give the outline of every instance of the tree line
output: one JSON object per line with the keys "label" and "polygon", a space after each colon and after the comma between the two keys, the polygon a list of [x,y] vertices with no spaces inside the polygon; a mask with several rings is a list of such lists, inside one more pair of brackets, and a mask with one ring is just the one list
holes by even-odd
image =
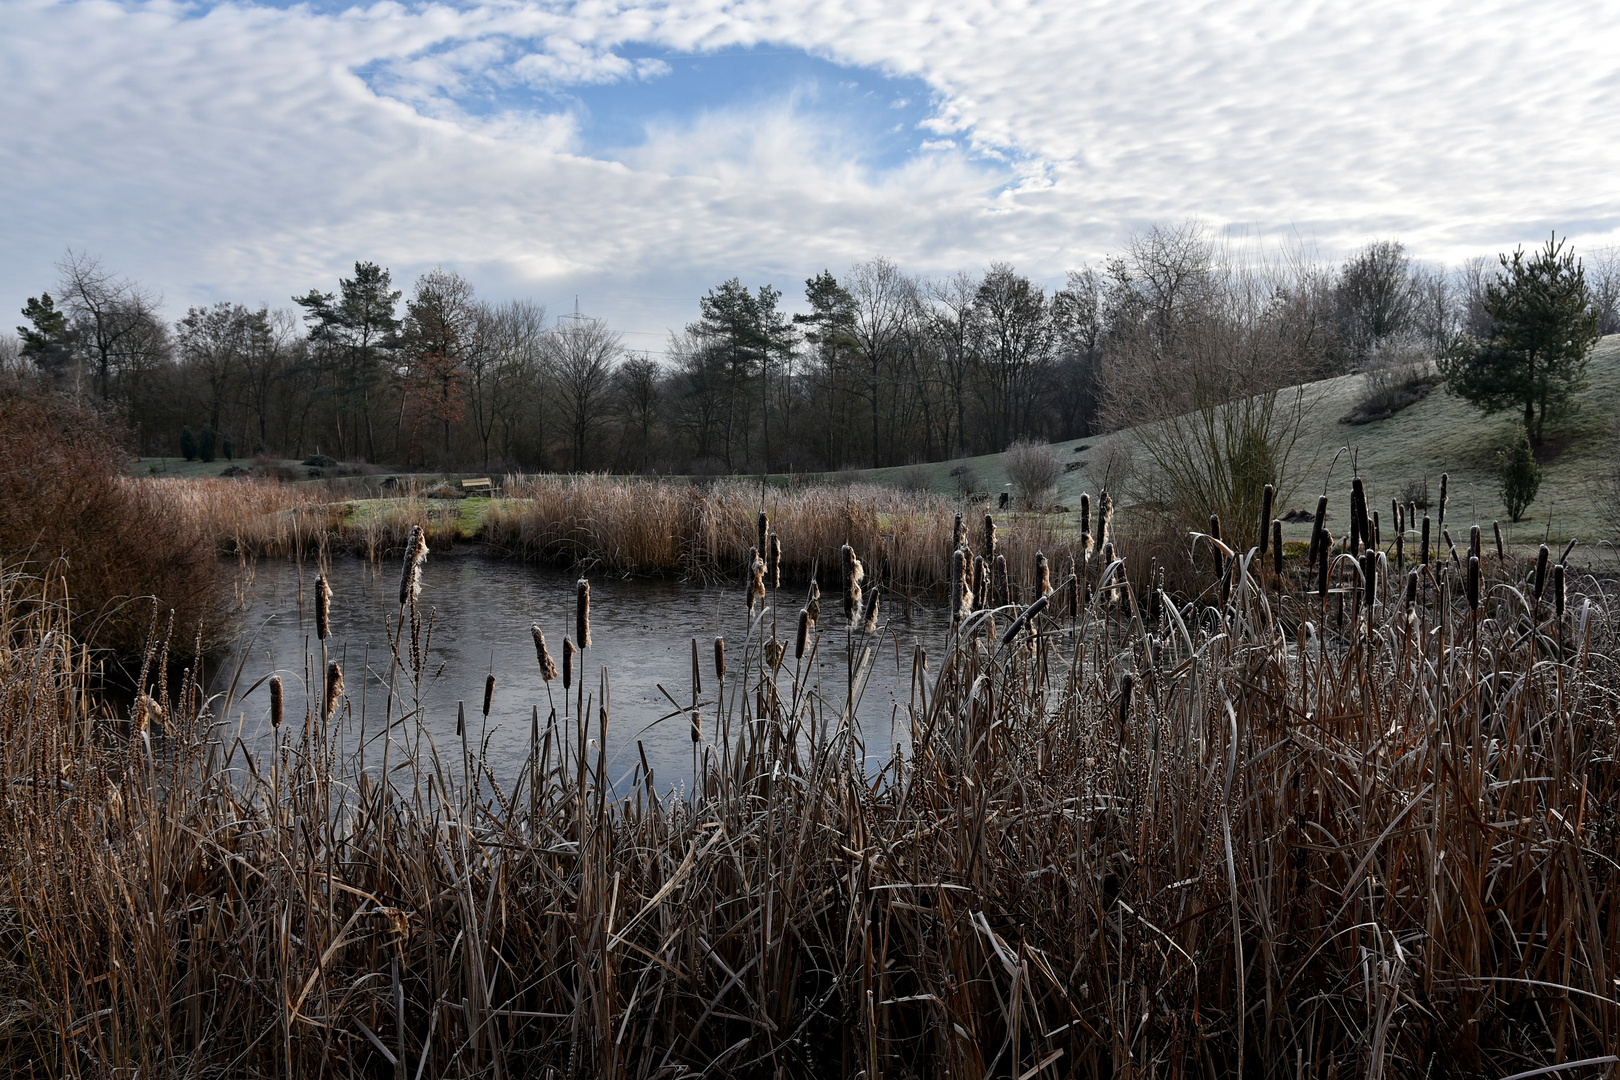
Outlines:
{"label": "tree line", "polygon": [[[630,350],[605,321],[577,317],[549,318],[543,305],[528,300],[490,301],[453,270],[429,270],[405,294],[382,265],[361,261],[328,291],[315,287],[280,308],[226,302],[192,307],[171,323],[154,293],[83,253],[68,252],[53,287],[28,300],[18,338],[0,341],[0,360],[34,370],[82,397],[126,412],[142,456],[198,452],[206,437],[219,456],[303,457],[315,453],[400,467],[689,473],[820,471],[941,460],[1002,450],[1019,437],[1055,440],[1085,437],[1127,423],[1197,412],[1206,403],[1350,371],[1407,370],[1415,363],[1461,356],[1494,334],[1493,294],[1512,273],[1508,261],[1481,257],[1446,268],[1413,261],[1399,240],[1374,241],[1339,263],[1231,244],[1195,223],[1144,230],[1110,258],[1074,271],[1051,292],[1007,264],[929,279],[881,257],[807,279],[801,311],[790,313],[779,290],[731,279],[707,290],[691,323],[671,336],[663,357]],[[1600,333],[1620,332],[1620,258],[1611,250],[1587,254],[1580,302]]]}

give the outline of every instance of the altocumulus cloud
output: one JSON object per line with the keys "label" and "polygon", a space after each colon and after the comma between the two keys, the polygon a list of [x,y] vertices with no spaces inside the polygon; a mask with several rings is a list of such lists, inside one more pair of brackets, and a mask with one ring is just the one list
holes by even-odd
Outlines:
{"label": "altocumulus cloud", "polygon": [[[1401,235],[1419,255],[1446,260],[1566,230],[1589,242],[1613,240],[1619,226],[1620,17],[1604,3],[1353,4],[944,0],[928,5],[859,0],[836,2],[485,3],[364,6],[3,1],[0,5],[0,243],[0,299],[15,300],[49,282],[52,262],[68,243],[163,288],[173,305],[222,297],[276,303],[366,257],[392,265],[400,278],[436,262],[459,268],[496,293],[690,293],[734,273],[791,287],[810,272],[883,253],[916,270],[936,272],[1004,259],[1047,279],[1112,247],[1142,223],[1192,217],[1261,235],[1302,236],[1329,252],[1375,236]],[[692,316],[691,307],[625,299],[598,306],[654,331]],[[716,64],[709,92],[694,100],[675,93],[682,64],[727,56],[754,75],[740,80]],[[601,87],[613,87],[617,122],[638,132],[610,147],[598,134]],[[831,74],[841,70],[893,91],[837,96]]]}

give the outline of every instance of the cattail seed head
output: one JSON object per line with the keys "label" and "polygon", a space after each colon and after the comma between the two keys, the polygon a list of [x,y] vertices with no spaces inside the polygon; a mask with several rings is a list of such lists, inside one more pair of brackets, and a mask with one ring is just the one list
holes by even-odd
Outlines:
{"label": "cattail seed head", "polygon": [[879,603],[881,592],[880,588],[874,585],[870,591],[865,604],[864,618],[862,629],[864,633],[870,634],[876,632],[879,609]]}
{"label": "cattail seed head", "polygon": [[973,568],[971,594],[976,607],[988,606],[990,599],[988,595],[987,572],[987,565],[985,556],[979,555],[974,557]]}
{"label": "cattail seed head", "polygon": [[332,661],[328,666],[322,712],[323,722],[330,720],[344,691],[344,682],[342,669],[337,661]]}
{"label": "cattail seed head", "polygon": [[994,578],[992,588],[992,604],[998,605],[1011,602],[1009,576],[1005,555],[999,554],[995,557],[994,570]]}
{"label": "cattail seed head", "polygon": [[540,627],[536,624],[531,626],[531,635],[534,642],[538,664],[544,681],[549,683],[557,678],[557,670],[554,662],[548,651],[544,635]]}
{"label": "cattail seed head", "polygon": [[810,622],[810,617],[807,609],[800,609],[795,645],[795,660],[802,659],[807,647]]}
{"label": "cattail seed head", "polygon": [[810,623],[814,624],[819,622],[820,607],[819,602],[820,592],[818,583],[813,579],[809,587],[807,604],[804,610]]}
{"label": "cattail seed head", "polygon": [[577,650],[573,642],[565,636],[563,646],[563,685],[566,692],[571,688],[572,682],[574,657]]}
{"label": "cattail seed head", "polygon": [[981,554],[987,559],[993,558],[995,552],[996,534],[996,527],[992,516],[988,512],[984,514],[983,525],[983,545]]}
{"label": "cattail seed head", "polygon": [[1080,497],[1081,556],[1082,560],[1089,559],[1092,549],[1091,524],[1091,501],[1089,493],[1082,493]]}
{"label": "cattail seed head", "polygon": [[1480,599],[1481,578],[1479,557],[1475,555],[1470,555],[1468,560],[1466,580],[1466,592],[1468,605],[1471,611],[1477,611]]}
{"label": "cattail seed head", "polygon": [[1112,564],[1115,560],[1115,550],[1113,542],[1109,540],[1102,545],[1102,566],[1106,567]]}
{"label": "cattail seed head", "polygon": [[717,636],[714,640],[714,662],[717,679],[724,681],[726,674],[726,662],[725,643],[722,636]]}
{"label": "cattail seed head", "polygon": [[576,646],[581,649],[591,647],[593,643],[591,633],[591,593],[589,580],[582,577],[576,583]]}
{"label": "cattail seed head", "polygon": [[1364,591],[1363,603],[1370,614],[1376,599],[1377,565],[1377,555],[1375,550],[1369,549],[1364,552],[1362,559],[1362,571]]}
{"label": "cattail seed head", "polygon": [[766,569],[766,582],[772,590],[778,589],[780,585],[781,547],[778,534],[774,531],[769,534],[768,543],[768,553]]}
{"label": "cattail seed head", "polygon": [[1440,480],[1440,493],[1437,525],[1443,532],[1448,499],[1448,483],[1449,477],[1447,473],[1442,473]]}
{"label": "cattail seed head", "polygon": [[1392,498],[1392,521],[1396,529],[1397,535],[1405,531],[1405,519],[1401,505],[1397,499]]}
{"label": "cattail seed head", "polygon": [[284,719],[284,691],[283,682],[280,676],[273,676],[269,682],[271,708],[270,717],[273,729],[279,729]]}
{"label": "cattail seed head", "polygon": [[1482,556],[1482,532],[1480,527],[1476,524],[1470,527],[1469,555],[1473,558],[1478,558]]}
{"label": "cattail seed head", "polygon": [[1535,600],[1539,602],[1542,598],[1547,581],[1547,576],[1549,557],[1549,551],[1546,543],[1539,546],[1533,586]]}
{"label": "cattail seed head", "polygon": [[1131,672],[1126,672],[1121,676],[1119,699],[1119,711],[1118,716],[1121,729],[1126,728],[1133,691],[1134,680]]}
{"label": "cattail seed head", "polygon": [[1416,603],[1418,584],[1418,571],[1414,569],[1407,574],[1404,595],[1404,606],[1408,612],[1412,611]]}
{"label": "cattail seed head", "polygon": [[768,520],[766,512],[762,508],[758,513],[756,521],[756,548],[762,555],[767,549],[767,540]]}
{"label": "cattail seed head", "polygon": [[1218,545],[1222,538],[1220,518],[1217,514],[1211,513],[1209,520],[1209,536],[1218,544],[1213,546],[1216,574],[1217,578],[1224,578],[1226,569],[1225,558]]}
{"label": "cattail seed head", "polygon": [[1428,566],[1431,560],[1431,519],[1426,513],[1422,519],[1421,526],[1420,549],[1420,556],[1419,563],[1423,566]]}
{"label": "cattail seed head", "polygon": [[494,690],[496,683],[496,678],[493,673],[488,673],[486,676],[482,706],[482,714],[487,719],[491,710]]}
{"label": "cattail seed head", "polygon": [[1036,551],[1036,573],[1038,596],[1048,596],[1052,591],[1049,562],[1042,552]]}
{"label": "cattail seed head", "polygon": [[401,608],[412,602],[419,595],[421,580],[421,568],[428,554],[428,548],[423,527],[416,525],[411,529],[403,562],[399,599]]}
{"label": "cattail seed head", "polygon": [[324,641],[330,636],[330,625],[331,589],[325,574],[317,577],[316,590],[316,612],[317,636],[319,640]]}
{"label": "cattail seed head", "polygon": [[1556,618],[1561,620],[1564,616],[1566,603],[1565,574],[1565,565],[1561,562],[1553,567],[1552,576],[1553,599]]}
{"label": "cattail seed head", "polygon": [[959,546],[952,554],[952,614],[953,622],[959,623],[967,618],[972,611],[973,593],[970,586],[968,564],[966,551]]}
{"label": "cattail seed head", "polygon": [[843,603],[845,619],[853,626],[859,621],[862,611],[862,595],[861,582],[864,577],[864,569],[852,546],[846,543],[841,548],[844,570],[844,592]]}
{"label": "cattail seed head", "polygon": [[1313,565],[1319,560],[1319,550],[1322,545],[1325,528],[1325,521],[1328,504],[1328,497],[1324,494],[1319,497],[1315,513],[1307,557],[1307,565]]}
{"label": "cattail seed head", "polygon": [[1395,539],[1395,551],[1397,567],[1398,570],[1404,570],[1404,532],[1397,531]]}
{"label": "cattail seed head", "polygon": [[765,594],[765,578],[766,568],[758,549],[751,549],[749,553],[747,594],[747,608],[752,613],[757,601],[762,607]]}
{"label": "cattail seed head", "polygon": [[785,656],[786,647],[784,643],[773,636],[766,644],[764,648],[764,657],[768,666],[773,669],[779,668]]}
{"label": "cattail seed head", "polygon": [[1268,482],[1262,489],[1262,506],[1260,522],[1259,554],[1263,557],[1267,553],[1270,527],[1274,502],[1274,486]]}
{"label": "cattail seed head", "polygon": [[953,552],[962,548],[967,543],[967,527],[962,513],[958,512],[954,515],[953,530],[951,548]]}
{"label": "cattail seed head", "polygon": [[1100,496],[1098,515],[1098,524],[1096,542],[1105,547],[1110,544],[1110,536],[1109,532],[1113,510],[1113,501],[1108,491],[1104,490]]}

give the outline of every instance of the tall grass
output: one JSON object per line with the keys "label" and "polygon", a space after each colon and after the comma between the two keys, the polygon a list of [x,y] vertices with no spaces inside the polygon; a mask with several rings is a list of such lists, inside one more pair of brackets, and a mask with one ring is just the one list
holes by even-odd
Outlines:
{"label": "tall grass", "polygon": [[[265,706],[245,688],[206,700],[190,677],[168,686],[159,626],[136,718],[104,716],[86,696],[87,664],[43,590],[6,577],[0,589],[0,783],[5,784],[2,1032],[10,1071],[58,1075],[933,1076],[1496,1075],[1613,1053],[1620,1042],[1620,883],[1614,613],[1594,582],[1556,613],[1492,560],[1483,603],[1471,612],[1448,563],[1425,568],[1408,610],[1403,581],[1360,583],[1355,559],[1336,557],[1325,597],[1281,589],[1259,562],[1230,552],[1227,602],[1181,606],[1135,588],[1127,564],[1089,565],[1086,606],[1073,618],[1046,600],[971,613],[943,656],[915,656],[908,754],[867,775],[847,700],[820,700],[807,673],[818,650],[838,655],[860,676],[884,641],[823,613],[801,659],[767,665],[765,618],[733,636],[726,671],[703,669],[695,642],[690,703],[700,781],[684,798],[641,766],[619,787],[608,781],[604,747],[613,718],[609,672],[581,671],[577,702],[535,701],[528,759],[503,783],[467,734],[437,746],[416,703],[424,671],[433,670],[430,614],[403,604],[375,672],[391,686],[387,716],[318,718],[319,677],[306,679],[308,723],[282,725],[275,752],[256,757],[237,737],[237,716]],[[946,564],[950,518],[930,536],[919,524],[897,557]],[[753,516],[711,522],[716,552],[749,546]],[[794,551],[796,518],[772,522]]]}

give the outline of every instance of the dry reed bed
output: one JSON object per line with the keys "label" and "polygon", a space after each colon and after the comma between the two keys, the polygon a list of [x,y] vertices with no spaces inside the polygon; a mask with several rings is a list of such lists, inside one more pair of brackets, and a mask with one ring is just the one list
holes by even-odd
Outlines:
{"label": "dry reed bed", "polygon": [[[1398,580],[1364,620],[1352,560],[1338,560],[1334,579],[1351,601],[1341,635],[1282,630],[1323,621],[1324,601],[1279,597],[1255,561],[1236,579],[1230,604],[1181,611],[1123,585],[1125,565],[1090,566],[1090,602],[1070,613],[1065,587],[1012,638],[1014,607],[972,613],[948,656],[917,659],[909,754],[878,777],[864,775],[843,703],[816,699],[791,646],[780,670],[765,665],[762,621],[731,644],[726,675],[695,645],[692,702],[701,718],[704,784],[690,801],[656,794],[668,783],[639,771],[622,791],[604,783],[602,741],[612,720],[608,674],[583,663],[573,692],[537,703],[530,755],[516,784],[498,785],[470,742],[434,746],[411,703],[432,659],[423,613],[404,607],[391,662],[376,668],[395,688],[385,741],[373,714],[364,761],[312,692],[307,727],[290,706],[279,753],[255,760],[216,722],[241,706],[165,684],[155,655],[133,726],[92,715],[85,667],[53,609],[0,594],[0,777],[6,788],[5,1036],[11,1071],[90,1075],[755,1076],[1495,1075],[1614,1052],[1620,1042],[1615,643],[1607,600],[1593,589],[1561,615],[1496,575],[1476,616],[1442,563],[1407,612]],[[846,631],[831,587],[807,646],[866,664],[879,637]]]}

